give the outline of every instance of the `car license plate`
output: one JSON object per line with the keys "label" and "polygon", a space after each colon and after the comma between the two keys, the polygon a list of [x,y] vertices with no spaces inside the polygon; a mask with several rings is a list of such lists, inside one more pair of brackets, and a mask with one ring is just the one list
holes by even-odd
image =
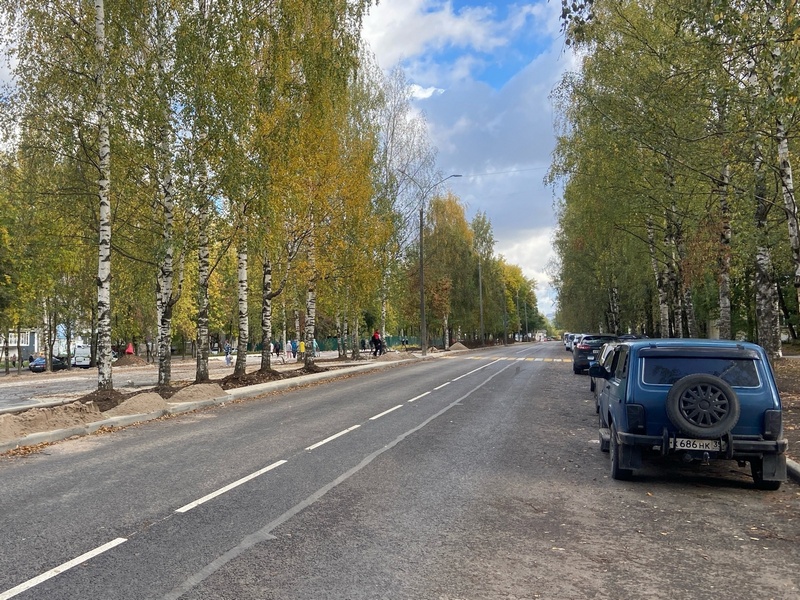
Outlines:
{"label": "car license plate", "polygon": [[688,450],[711,451],[717,452],[721,451],[721,445],[719,440],[712,440],[692,439],[679,438],[674,439],[673,448],[677,450]]}

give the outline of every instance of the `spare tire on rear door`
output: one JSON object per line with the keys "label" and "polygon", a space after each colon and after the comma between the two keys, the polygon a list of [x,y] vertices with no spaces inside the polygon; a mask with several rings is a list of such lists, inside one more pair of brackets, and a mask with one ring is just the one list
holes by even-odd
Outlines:
{"label": "spare tire on rear door", "polygon": [[674,426],[686,434],[703,439],[712,439],[722,437],[733,429],[740,417],[740,404],[737,395],[728,383],[718,377],[707,374],[692,374],[682,378],[673,385],[667,397],[666,407],[667,415]]}

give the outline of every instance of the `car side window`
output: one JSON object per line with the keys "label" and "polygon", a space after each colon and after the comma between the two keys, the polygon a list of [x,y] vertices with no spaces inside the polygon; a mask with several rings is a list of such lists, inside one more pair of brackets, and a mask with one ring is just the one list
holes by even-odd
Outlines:
{"label": "car side window", "polygon": [[627,368],[628,350],[625,346],[615,349],[614,358],[612,364],[611,375],[617,379],[623,379],[627,372]]}

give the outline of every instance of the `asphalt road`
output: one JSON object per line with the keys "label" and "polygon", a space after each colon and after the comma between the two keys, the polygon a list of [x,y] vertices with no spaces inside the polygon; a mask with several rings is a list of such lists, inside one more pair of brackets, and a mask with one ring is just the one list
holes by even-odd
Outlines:
{"label": "asphalt road", "polygon": [[411,364],[132,427],[114,433],[61,442],[26,458],[0,458],[0,598],[47,599],[355,599],[600,598],[604,599],[797,598],[800,594],[799,522],[800,488],[789,482],[778,492],[756,492],[747,471],[725,462],[702,470],[673,464],[652,465],[629,483],[610,480],[607,455],[599,452],[593,403],[586,376],[573,375],[562,345],[553,343],[493,349]]}

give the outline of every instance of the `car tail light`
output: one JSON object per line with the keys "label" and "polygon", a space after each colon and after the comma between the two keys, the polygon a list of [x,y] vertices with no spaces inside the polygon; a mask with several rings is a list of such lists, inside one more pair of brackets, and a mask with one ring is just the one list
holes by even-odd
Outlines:
{"label": "car tail light", "polygon": [[587,351],[585,350],[590,350],[593,348],[588,344],[584,343],[580,343],[577,345],[577,349],[580,350]]}
{"label": "car tail light", "polygon": [[634,433],[643,433],[646,431],[645,412],[644,406],[639,404],[628,404],[626,407],[626,412],[629,432]]}
{"label": "car tail light", "polygon": [[777,440],[781,434],[782,430],[782,412],[779,410],[766,410],[764,414],[764,438],[770,440]]}

